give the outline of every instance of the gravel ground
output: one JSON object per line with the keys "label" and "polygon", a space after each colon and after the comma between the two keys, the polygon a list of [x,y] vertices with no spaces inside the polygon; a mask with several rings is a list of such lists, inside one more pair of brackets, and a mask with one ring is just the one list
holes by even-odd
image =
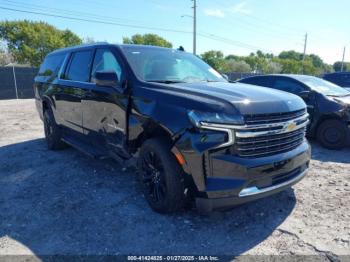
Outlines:
{"label": "gravel ground", "polygon": [[0,100],[0,254],[34,254],[38,257],[53,254],[133,254],[146,255],[167,254],[182,255],[186,254],[229,255],[251,254],[268,255],[321,255],[324,260],[332,259],[342,255],[350,255],[350,149],[339,151],[330,151],[320,148],[316,143],[312,143],[313,151],[311,169],[307,177],[291,189],[261,200],[240,206],[225,212],[215,212],[207,216],[202,216],[194,210],[175,215],[160,215],[151,210],[140,193],[135,173],[132,169],[126,169],[109,160],[92,160],[71,148],[57,152],[48,151],[45,144],[42,124],[36,112],[33,100]]}

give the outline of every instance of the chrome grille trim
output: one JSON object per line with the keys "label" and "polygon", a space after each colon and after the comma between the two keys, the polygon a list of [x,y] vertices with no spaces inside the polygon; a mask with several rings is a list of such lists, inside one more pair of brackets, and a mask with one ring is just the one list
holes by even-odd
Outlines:
{"label": "chrome grille trim", "polygon": [[[295,123],[295,121],[291,121],[280,123],[276,126],[280,126],[281,128],[282,129],[268,131],[248,132],[236,132],[236,137],[243,138],[257,137],[261,136],[274,135],[286,133],[298,130],[299,129],[306,127],[309,123],[309,121],[310,120],[306,119],[307,120],[297,126],[294,130],[288,130],[288,125],[291,124]],[[256,128],[253,129],[261,129],[256,127]],[[272,127],[276,127],[275,125]]]}

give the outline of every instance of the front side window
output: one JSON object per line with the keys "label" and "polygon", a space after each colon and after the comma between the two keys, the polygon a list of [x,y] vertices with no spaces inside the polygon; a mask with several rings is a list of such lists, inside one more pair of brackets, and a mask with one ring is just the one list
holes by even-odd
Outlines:
{"label": "front side window", "polygon": [[279,90],[289,92],[294,94],[298,94],[306,89],[300,84],[294,81],[287,79],[279,78],[275,80],[274,84],[274,88]]}
{"label": "front side window", "polygon": [[79,51],[72,54],[72,56],[70,64],[65,79],[70,80],[84,82],[89,82],[90,65],[91,67],[92,51],[90,50],[88,51]]}
{"label": "front side window", "polygon": [[106,49],[97,49],[94,60],[92,72],[92,77],[98,71],[113,71],[117,74],[119,81],[121,78],[122,70],[120,65],[115,56],[110,50]]}
{"label": "front side window", "polygon": [[309,76],[304,76],[299,78],[301,81],[308,86],[313,90],[319,93],[321,93],[327,96],[346,96],[350,95],[350,92],[343,88],[339,86],[328,81],[324,80],[320,78]]}
{"label": "front side window", "polygon": [[226,82],[226,80],[215,70],[199,58],[191,54],[181,51],[163,48],[156,48],[137,46],[123,46],[122,50],[134,72],[138,77],[144,81],[153,82],[184,82],[188,83],[199,82]]}

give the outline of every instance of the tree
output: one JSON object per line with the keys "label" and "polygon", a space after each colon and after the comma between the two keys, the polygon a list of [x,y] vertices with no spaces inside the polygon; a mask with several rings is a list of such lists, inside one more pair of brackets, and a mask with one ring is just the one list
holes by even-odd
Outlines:
{"label": "tree", "polygon": [[4,66],[14,62],[14,60],[10,53],[3,50],[0,50],[0,66]]}
{"label": "tree", "polygon": [[238,61],[231,59],[229,60],[225,60],[224,71],[228,73],[235,72],[243,73],[250,72],[251,72],[251,67],[244,61]]}
{"label": "tree", "polygon": [[301,61],[303,56],[303,54],[292,50],[290,51],[284,51],[280,53],[278,57],[281,59],[288,59],[297,61]]}
{"label": "tree", "polygon": [[202,60],[203,60],[208,64],[220,72],[224,72],[225,71],[224,66],[225,65],[224,60],[224,56],[222,52],[221,51],[211,50],[206,52],[201,55]]}
{"label": "tree", "polygon": [[0,22],[0,38],[5,41],[6,41],[8,49],[18,63],[28,63],[33,66],[39,66],[48,53],[56,49],[74,45],[81,44],[81,39],[75,34],[69,30],[60,30],[44,22],[37,22],[25,20],[18,21],[8,21]]}
{"label": "tree", "polygon": [[4,66],[9,64],[15,62],[12,56],[8,51],[4,42],[0,42],[0,66]]}
{"label": "tree", "polygon": [[171,43],[165,39],[155,34],[146,34],[142,35],[140,34],[136,34],[131,37],[132,38],[124,37],[123,38],[123,43],[126,44],[131,44],[146,45],[159,46],[163,47],[172,48],[172,43]]}
{"label": "tree", "polygon": [[276,73],[281,73],[283,69],[282,65],[279,63],[275,61],[269,61],[267,64],[267,72],[265,73],[278,74]]}
{"label": "tree", "polygon": [[[338,61],[333,64],[333,68],[335,72],[340,72],[341,70],[342,62]],[[350,63],[345,63],[344,61],[343,70],[343,71],[347,71],[350,70]]]}

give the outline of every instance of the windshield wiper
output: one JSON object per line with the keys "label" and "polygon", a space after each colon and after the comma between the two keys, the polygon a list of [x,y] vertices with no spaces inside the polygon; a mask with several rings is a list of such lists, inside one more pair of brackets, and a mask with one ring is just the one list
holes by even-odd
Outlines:
{"label": "windshield wiper", "polygon": [[150,81],[146,81],[149,82],[162,83],[166,84],[181,83],[185,83],[184,81],[174,80],[148,80]]}

